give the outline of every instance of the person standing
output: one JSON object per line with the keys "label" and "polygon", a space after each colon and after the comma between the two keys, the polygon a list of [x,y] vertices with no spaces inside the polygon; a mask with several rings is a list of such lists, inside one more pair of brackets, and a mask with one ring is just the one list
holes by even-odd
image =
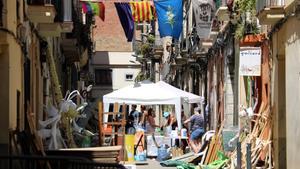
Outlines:
{"label": "person standing", "polygon": [[154,113],[152,108],[149,108],[147,114],[146,116],[145,114],[145,123],[146,133],[149,134],[153,134],[155,132],[155,128],[157,127],[161,127],[160,126],[155,124],[155,113]]}
{"label": "person standing", "polygon": [[194,110],[194,114],[184,122],[184,124],[191,123],[191,127],[190,132],[191,130],[190,141],[191,147],[195,153],[198,153],[201,147],[201,141],[200,141],[205,131],[204,130],[204,118],[202,114],[201,113],[200,108],[195,108]]}
{"label": "person standing", "polygon": [[136,110],[137,106],[138,105],[132,105],[131,108],[131,110],[129,114],[126,126],[127,131],[131,130],[129,131],[131,132],[126,132],[129,133],[134,134],[132,133],[136,131],[136,128],[138,125],[141,114],[141,113]]}

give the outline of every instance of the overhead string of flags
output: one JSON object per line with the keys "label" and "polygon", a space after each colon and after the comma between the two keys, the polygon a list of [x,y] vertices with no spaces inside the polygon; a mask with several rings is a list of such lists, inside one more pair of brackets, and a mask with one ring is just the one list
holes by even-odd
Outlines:
{"label": "overhead string of flags", "polygon": [[81,0],[82,6],[82,10],[83,14],[92,14],[100,17],[104,22],[105,18],[105,2],[114,2],[121,24],[127,38],[127,41],[131,42],[133,38],[134,32],[134,23],[147,22],[151,22],[157,18],[158,22],[160,35],[161,37],[170,36],[179,39],[180,35],[182,31],[183,13],[182,8],[182,0],[156,0],[152,1],[148,0],[140,1],[134,1],[104,0],[100,1],[94,0]]}

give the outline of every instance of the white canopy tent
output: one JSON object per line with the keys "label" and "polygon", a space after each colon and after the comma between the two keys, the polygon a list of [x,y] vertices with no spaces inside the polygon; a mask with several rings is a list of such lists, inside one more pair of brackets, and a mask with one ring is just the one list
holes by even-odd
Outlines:
{"label": "white canopy tent", "polygon": [[[178,124],[180,130],[182,125],[181,122],[181,102],[182,98],[188,99],[188,103],[201,103],[201,97],[181,90],[165,83],[164,82],[154,83],[150,81],[144,81],[131,85],[130,85],[103,96],[104,111],[108,112],[110,103],[140,104],[143,105],[175,105],[175,112]],[[104,117],[104,120],[107,120],[107,117]]]}
{"label": "white canopy tent", "polygon": [[172,92],[177,94],[179,96],[183,98],[189,103],[197,103],[199,104],[203,102],[204,100],[204,98],[200,96],[196,95],[192,93],[190,93],[175,87],[163,81],[158,81],[160,82],[155,83],[165,90],[168,90]]}

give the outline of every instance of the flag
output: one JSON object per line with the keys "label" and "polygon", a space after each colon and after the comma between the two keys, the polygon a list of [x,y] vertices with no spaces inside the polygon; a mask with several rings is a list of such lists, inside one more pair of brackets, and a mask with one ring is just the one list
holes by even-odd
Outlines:
{"label": "flag", "polygon": [[182,0],[156,0],[154,2],[158,19],[159,28],[160,36],[163,37],[167,36],[171,36],[177,39],[179,39],[180,35],[182,31],[183,13]]}
{"label": "flag", "polygon": [[98,17],[100,12],[98,3],[96,3],[88,2],[92,9],[94,15],[95,13],[96,17],[97,15]]}
{"label": "flag", "polygon": [[82,2],[82,9],[83,13],[93,14],[91,13],[93,12],[91,7],[89,3]]}
{"label": "flag", "polygon": [[124,31],[127,38],[128,42],[131,42],[133,38],[134,30],[134,21],[132,15],[131,9],[129,3],[115,3],[115,5],[120,21]]}
{"label": "flag", "polygon": [[132,13],[135,22],[138,22],[149,21],[153,20],[153,16],[151,8],[151,5],[149,1],[144,1],[136,2],[138,1],[134,1],[130,2]]}
{"label": "flag", "polygon": [[103,2],[96,3],[92,2],[82,2],[82,9],[83,13],[92,14],[93,14],[100,17],[104,22],[105,19],[105,7]]}
{"label": "flag", "polygon": [[103,2],[101,2],[99,3],[99,7],[100,13],[99,11],[99,16],[102,20],[103,22],[105,19],[105,6]]}
{"label": "flag", "polygon": [[210,30],[211,32],[211,27],[214,16],[215,9],[215,5],[213,0],[192,0],[192,4],[195,18],[196,22],[196,27],[197,33],[200,39],[201,38],[205,39],[209,38]]}

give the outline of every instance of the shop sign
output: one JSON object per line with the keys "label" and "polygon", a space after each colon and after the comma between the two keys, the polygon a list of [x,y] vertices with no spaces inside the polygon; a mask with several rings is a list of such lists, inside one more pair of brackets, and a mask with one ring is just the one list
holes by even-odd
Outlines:
{"label": "shop sign", "polygon": [[261,76],[261,48],[259,47],[241,47],[240,50],[240,56],[239,61],[240,59],[239,66],[239,72],[240,76]]}

